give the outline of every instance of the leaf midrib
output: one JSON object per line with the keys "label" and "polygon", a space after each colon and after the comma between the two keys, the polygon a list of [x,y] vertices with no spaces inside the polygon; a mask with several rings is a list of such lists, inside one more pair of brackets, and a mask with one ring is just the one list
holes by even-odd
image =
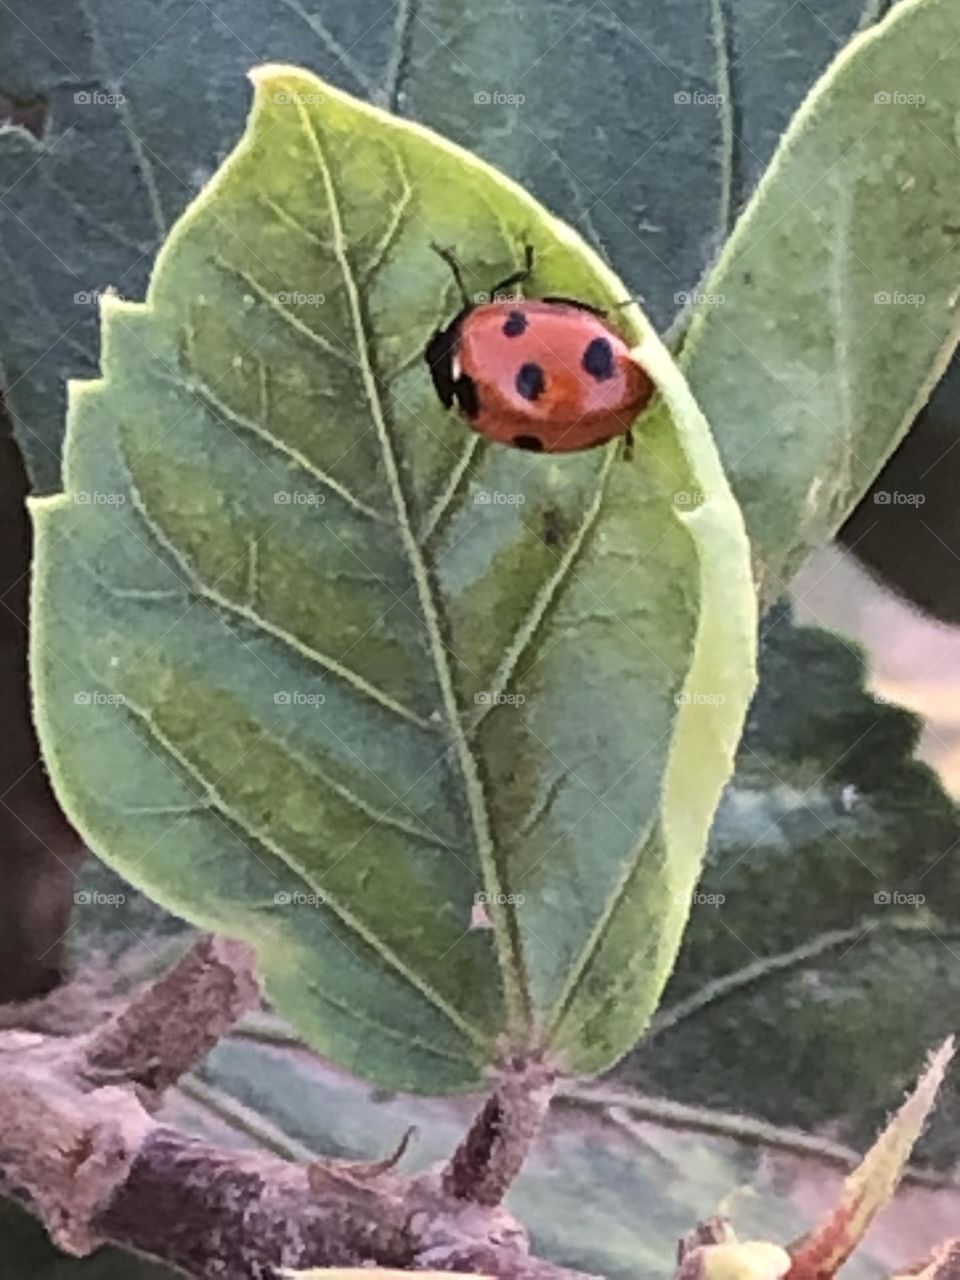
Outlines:
{"label": "leaf midrib", "polygon": [[361,295],[349,259],[337,187],[312,117],[299,100],[296,104],[299,120],[311,148],[324,187],[331,225],[334,256],[340,269],[348,299],[363,387],[374,421],[401,539],[415,582],[451,742],[461,773],[477,851],[487,892],[491,896],[490,911],[503,987],[508,1031],[518,1040],[524,1039],[531,1020],[531,1002],[516,925],[506,904],[507,888],[502,880],[492,835],[489,812],[477,761],[460,724],[460,712],[440,623],[439,608],[407,507],[389,425],[374,372]]}

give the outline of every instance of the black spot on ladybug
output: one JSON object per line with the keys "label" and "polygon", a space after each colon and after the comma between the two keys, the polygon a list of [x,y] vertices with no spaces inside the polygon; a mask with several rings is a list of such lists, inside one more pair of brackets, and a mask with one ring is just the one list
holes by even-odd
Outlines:
{"label": "black spot on ladybug", "polygon": [[531,362],[522,365],[516,376],[515,385],[518,392],[525,400],[536,401],[542,393],[545,387],[545,379],[543,371],[540,365]]}
{"label": "black spot on ladybug", "polygon": [[742,275],[742,280],[745,285],[749,286],[753,284],[753,274],[749,271],[745,271]]}
{"label": "black spot on ladybug", "polygon": [[507,318],[502,327],[502,333],[508,337],[516,337],[522,335],[527,328],[528,324],[527,318],[521,311],[512,311]]}
{"label": "black spot on ladybug", "polygon": [[585,349],[582,359],[583,368],[594,378],[599,381],[607,380],[615,376],[616,368],[613,350],[609,341],[603,337],[597,337],[592,340]]}
{"label": "black spot on ladybug", "polygon": [[476,417],[480,410],[479,398],[475,382],[469,375],[461,374],[454,385],[454,392],[459,407],[464,414],[469,417]]}
{"label": "black spot on ladybug", "polygon": [[530,435],[519,435],[514,437],[511,442],[513,446],[528,451],[539,452],[543,451],[543,443],[538,437]]}

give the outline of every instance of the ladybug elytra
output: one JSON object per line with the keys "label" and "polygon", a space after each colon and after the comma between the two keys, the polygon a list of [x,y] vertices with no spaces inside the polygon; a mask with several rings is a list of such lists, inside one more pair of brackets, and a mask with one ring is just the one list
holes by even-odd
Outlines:
{"label": "ladybug elytra", "polygon": [[447,409],[455,404],[469,425],[488,439],[518,448],[548,452],[577,451],[601,445],[620,435],[625,436],[629,447],[631,426],[654,392],[654,385],[622,337],[606,323],[605,313],[584,303],[562,297],[501,299],[497,295],[522,282],[532,271],[533,249],[527,245],[525,267],[496,286],[489,302],[472,302],[467,295],[456,259],[447,250],[437,249],[452,268],[465,305],[449,326],[435,334],[424,353],[439,397]]}

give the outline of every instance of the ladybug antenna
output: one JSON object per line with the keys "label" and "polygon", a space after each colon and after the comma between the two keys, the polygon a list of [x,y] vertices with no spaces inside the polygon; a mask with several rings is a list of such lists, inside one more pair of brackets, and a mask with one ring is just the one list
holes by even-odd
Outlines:
{"label": "ladybug antenna", "polygon": [[631,305],[637,305],[642,306],[645,301],[644,295],[638,295],[628,298],[614,305],[611,309],[616,310],[623,309]]}
{"label": "ladybug antenna", "polygon": [[491,291],[491,298],[526,280],[532,272],[534,263],[535,253],[534,246],[528,243],[524,247],[524,266],[514,272],[496,285]]}
{"label": "ladybug antenna", "polygon": [[453,275],[465,307],[471,306],[472,300],[465,286],[460,262],[452,249],[433,242],[431,246],[436,253],[447,263]]}

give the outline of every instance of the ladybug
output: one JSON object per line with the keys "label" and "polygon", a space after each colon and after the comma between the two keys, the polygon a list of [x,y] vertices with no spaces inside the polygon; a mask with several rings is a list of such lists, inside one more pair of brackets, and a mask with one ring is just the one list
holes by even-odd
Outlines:
{"label": "ladybug", "polygon": [[469,425],[486,438],[509,446],[539,452],[565,452],[593,448],[623,435],[630,450],[632,424],[653,395],[654,385],[622,337],[606,323],[606,313],[583,302],[559,297],[503,299],[497,296],[528,278],[533,266],[533,247],[527,245],[525,266],[495,286],[489,302],[473,303],[466,292],[458,263],[450,251],[434,246],[450,265],[463,299],[463,307],[448,327],[435,333],[424,353],[436,391],[446,409],[456,405]]}

